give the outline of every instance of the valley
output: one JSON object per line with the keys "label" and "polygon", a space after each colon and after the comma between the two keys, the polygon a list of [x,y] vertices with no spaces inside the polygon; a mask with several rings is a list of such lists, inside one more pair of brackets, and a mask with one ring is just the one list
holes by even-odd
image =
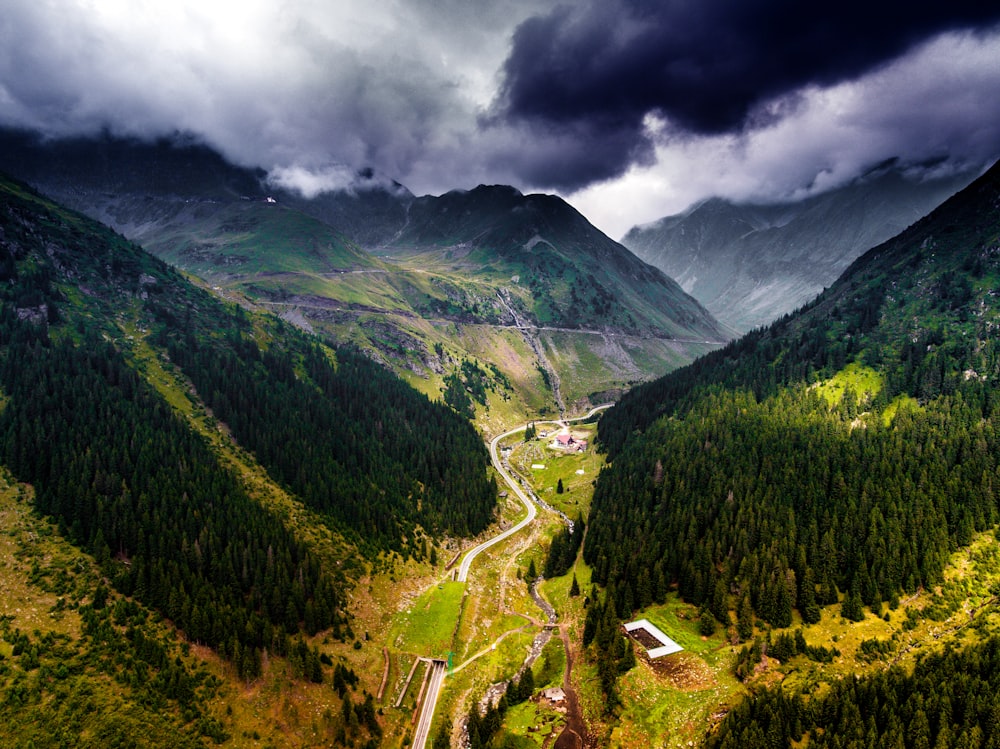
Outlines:
{"label": "valley", "polygon": [[[0,712],[21,744],[282,747],[508,747],[757,746],[764,740],[815,746],[853,728],[842,712],[868,709],[860,695],[877,689],[883,713],[865,719],[860,745],[923,732],[948,748],[990,730],[991,651],[1000,636],[996,401],[1000,220],[1000,172],[994,169],[932,214],[855,261],[831,287],[797,313],[737,340],[654,270],[627,258],[558,201],[488,187],[416,202],[381,255],[363,251],[314,218],[276,202],[213,203],[180,209],[148,235],[182,270],[18,182],[3,181],[0,220],[0,448],[5,592],[0,629]],[[621,623],[645,617],[684,649],[654,660]],[[658,350],[694,360],[642,385],[624,378],[652,379]],[[588,244],[604,265],[599,278],[567,254]],[[916,690],[935,708],[933,721],[897,696]],[[945,655],[962,659],[971,682],[948,670]],[[955,693],[946,705],[936,682]]]}
{"label": "valley", "polygon": [[[533,630],[538,630],[528,656],[521,665],[517,677],[526,669],[530,669],[550,639],[548,627],[556,621],[557,614],[548,603],[537,594],[536,586],[532,583],[530,593],[535,605],[542,610],[544,618],[540,621],[526,613],[527,625],[503,633],[493,642],[467,659],[452,666],[453,651],[448,651],[448,658],[434,661],[426,692],[422,688],[418,724],[412,746],[422,749],[428,737],[447,663],[449,677],[460,672],[480,658],[495,650],[508,635],[529,633]],[[528,426],[521,426],[496,437],[490,442],[490,454],[494,469],[522,504],[526,513],[524,518],[505,530],[462,554],[461,561],[450,577],[457,583],[466,583],[473,563],[480,555],[525,530],[536,520],[539,505],[547,515],[545,526],[561,522],[554,512],[564,519],[565,515],[533,496],[529,497],[522,485],[523,479],[512,474],[500,452],[502,444],[504,457],[513,449],[511,438],[524,433]],[[505,577],[510,574],[511,563],[502,555],[493,554],[487,564],[500,564],[500,591],[518,583]],[[579,421],[593,421],[598,414],[611,405],[605,405],[592,409],[586,416],[555,422],[539,422],[534,425],[547,424],[565,429],[567,424]],[[586,734],[578,707],[570,719],[578,734]],[[566,648],[566,663],[572,664],[569,641],[560,626],[561,643]],[[571,668],[567,667],[563,681],[565,686],[572,691]],[[489,687],[494,699],[503,694],[502,683]],[[458,621],[463,618],[468,595],[466,591],[457,614]],[[528,537],[530,543],[539,543],[539,529],[533,529]],[[450,583],[440,583],[436,586],[441,590]],[[505,603],[505,610],[512,611],[509,605]],[[481,604],[471,603],[477,610]]]}
{"label": "valley", "polygon": [[525,0],[350,2],[4,0],[0,21],[0,749],[1000,749],[1000,96],[1000,3],[750,3]]}
{"label": "valley", "polygon": [[[565,633],[572,649],[570,660],[549,650],[548,661],[575,665],[566,675],[576,687],[591,735],[599,746],[632,746],[656,736],[664,746],[681,747],[699,741],[703,727],[715,725],[746,689],[732,675],[737,653],[724,631],[706,638],[699,633],[697,608],[673,596],[667,602],[636,613],[657,622],[685,647],[686,654],[675,662],[675,670],[663,671],[637,653],[638,665],[622,679],[623,711],[610,721],[595,683],[596,673],[579,641],[585,611],[579,599],[567,594],[574,574],[585,591],[589,587],[591,571],[579,558],[569,574],[543,582],[542,594],[556,605],[560,632]],[[840,652],[831,668],[802,655],[768,659],[768,667],[757,672],[754,683],[771,684],[781,678],[790,688],[827,683],[841,674],[876,672],[887,662],[902,664],[1000,626],[1000,617],[991,591],[998,584],[1000,545],[992,534],[983,534],[950,561],[942,586],[909,597],[883,619],[870,616],[861,625],[845,621],[833,606],[826,609],[817,625],[796,624],[809,644],[825,646]],[[502,610],[530,612],[535,605],[514,573],[535,558],[545,532],[539,527],[517,542],[514,537],[477,559],[466,605],[470,615],[460,625],[457,650],[456,667],[468,659],[458,653],[482,656],[446,678],[436,717],[458,731],[456,708],[471,696],[483,693],[490,682],[509,677],[522,661],[534,636],[537,615],[503,614]],[[225,745],[268,745],[313,745],[317,733],[292,731],[292,723],[312,714],[312,732],[337,723],[320,697],[330,686],[308,691],[280,678],[276,661],[262,680],[238,689],[240,700],[254,707],[252,712],[239,711],[221,719],[231,737]],[[584,476],[597,475],[593,455],[556,456],[545,448],[551,437],[525,442],[517,429],[510,459],[532,476],[532,490],[567,512],[587,509],[589,480],[580,479],[577,466],[586,466]],[[419,668],[399,709],[395,707],[410,661],[392,654],[389,687],[381,700],[387,745],[394,746],[407,734],[423,675]],[[430,590],[437,590],[440,571],[411,563],[382,572],[368,584],[387,601],[379,609],[390,612],[402,586],[412,590],[423,574]],[[559,712],[540,702],[530,702],[511,709],[501,731],[532,737],[531,727],[550,726],[544,736],[553,737],[560,729]],[[320,650],[345,658],[373,694],[381,680],[382,658],[379,640],[365,640],[361,650],[333,648],[320,642]],[[10,626],[45,633],[65,614],[48,614],[54,596],[48,592],[44,606],[34,604],[33,582],[21,594],[27,608],[10,620]],[[536,684],[561,683],[563,677],[536,660]],[[46,552],[42,566],[47,580],[69,566]],[[872,659],[861,646],[872,641],[893,643],[889,654]],[[377,624],[367,619],[362,595],[355,598],[356,623],[377,632]],[[227,685],[231,678],[224,663],[210,658],[210,670]],[[252,720],[263,708],[281,717],[277,726]],[[17,544],[27,540],[17,522],[4,522]],[[54,533],[29,524],[38,539],[52,538]],[[224,686],[216,705],[226,705],[231,687]],[[552,487],[562,478],[569,490],[560,496]],[[549,456],[544,469],[530,469],[542,454]],[[75,553],[64,548],[62,560],[74,560]],[[514,504],[508,517],[518,518]],[[19,555],[25,564],[34,557]],[[231,731],[241,725],[243,736]],[[198,660],[208,654],[197,649]]]}
{"label": "valley", "polygon": [[[324,193],[312,199],[268,185],[261,174],[231,165],[208,148],[167,141],[151,144],[122,140],[40,142],[23,133],[0,130],[0,166],[52,197],[112,227],[157,256],[238,303],[274,310],[291,323],[332,342],[354,344],[434,399],[450,392],[487,434],[526,415],[553,415],[586,409],[725,344],[734,335],[670,279],[601,233],[565,202],[551,195],[523,195],[509,186],[489,186],[417,198],[401,186],[363,185],[356,191]],[[473,397],[460,397],[459,382]]]}

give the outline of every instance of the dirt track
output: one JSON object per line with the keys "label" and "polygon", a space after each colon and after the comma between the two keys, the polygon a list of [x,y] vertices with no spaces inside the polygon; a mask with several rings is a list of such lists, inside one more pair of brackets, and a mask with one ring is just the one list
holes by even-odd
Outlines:
{"label": "dirt track", "polygon": [[566,625],[562,624],[559,628],[559,633],[563,643],[567,659],[563,682],[563,689],[566,695],[566,725],[554,745],[554,749],[579,749],[596,746],[589,736],[580,705],[578,696],[572,684],[573,656]]}

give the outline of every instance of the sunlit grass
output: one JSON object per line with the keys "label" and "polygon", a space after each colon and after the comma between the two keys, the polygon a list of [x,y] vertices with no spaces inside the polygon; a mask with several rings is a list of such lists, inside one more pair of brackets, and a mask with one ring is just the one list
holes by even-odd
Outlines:
{"label": "sunlit grass", "polygon": [[862,403],[868,401],[879,393],[883,386],[883,377],[877,371],[858,362],[852,362],[831,378],[813,386],[818,394],[827,402],[828,406],[832,408],[839,404],[848,388],[852,390],[856,398]]}
{"label": "sunlit grass", "polygon": [[896,415],[901,412],[916,411],[921,409],[919,402],[911,396],[907,395],[900,395],[887,405],[882,414],[883,423],[887,426],[891,424]]}
{"label": "sunlit grass", "polygon": [[393,646],[401,650],[426,657],[447,658],[447,653],[451,650],[461,611],[462,599],[465,593],[465,583],[445,581],[430,589],[416,599],[408,609],[397,615],[393,630],[395,635],[392,639]]}
{"label": "sunlit grass", "polygon": [[507,714],[505,722],[505,729],[510,733],[528,740],[523,746],[530,747],[541,747],[552,741],[553,737],[559,735],[565,724],[565,719],[558,713],[548,710],[540,709],[537,703],[529,701],[510,708]]}
{"label": "sunlit grass", "polygon": [[[524,442],[523,432],[505,443],[513,448],[509,457],[510,466],[520,475],[529,481],[536,494],[544,501],[573,519],[580,515],[587,518],[594,488],[593,484],[605,459],[595,448],[596,425],[570,422],[570,430],[575,438],[584,440],[589,444],[583,452],[550,447],[560,429],[556,424],[540,421],[536,423],[537,438]],[[558,490],[561,481],[563,490],[560,494]]]}

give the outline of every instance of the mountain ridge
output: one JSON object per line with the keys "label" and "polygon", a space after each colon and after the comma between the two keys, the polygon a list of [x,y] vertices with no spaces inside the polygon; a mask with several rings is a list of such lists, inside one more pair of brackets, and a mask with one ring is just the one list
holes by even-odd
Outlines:
{"label": "mountain ridge", "polygon": [[[268,184],[260,172],[227,166],[222,158],[186,144],[118,142],[108,138],[91,154],[85,142],[41,143],[8,135],[13,147],[0,151],[0,163],[21,164],[21,176],[77,208],[111,224],[172,263],[202,277],[220,293],[274,309],[301,327],[359,345],[429,394],[445,394],[446,380],[468,359],[476,365],[490,384],[474,408],[502,413],[512,397],[521,412],[581,407],[687,361],[730,338],[732,334],[661,272],[646,265],[597,230],[558,197],[523,195],[512,188],[483,188],[420,198],[374,175],[360,178],[373,189],[327,193],[310,200]],[[178,194],[186,164],[204,157],[208,164],[194,168],[190,195]],[[112,150],[129,178],[118,178],[105,154]],[[76,174],[86,171],[89,157],[97,166],[78,183]],[[462,387],[480,393],[479,384],[465,380]],[[132,176],[146,174],[153,189]]]}
{"label": "mountain ridge", "polygon": [[[831,725],[828,714],[852,703],[843,693],[824,703],[825,690],[853,678],[875,681],[896,663],[902,672],[922,653],[974,653],[979,641],[995,649],[1000,631],[992,611],[996,582],[980,583],[971,603],[963,600],[965,580],[954,569],[978,558],[972,546],[998,551],[996,529],[1000,514],[996,484],[1000,469],[1000,301],[1000,162],[925,218],[861,256],[825,291],[807,305],[658,380],[632,389],[598,423],[598,440],[610,458],[595,487],[583,557],[606,592],[604,606],[624,619],[686,603],[706,637],[722,626],[721,648],[744,643],[731,662],[731,675],[744,684],[746,698],[724,721],[725,746],[759,743],[762,723],[791,743],[811,731],[809,743]],[[939,674],[906,698],[932,700],[933,684],[956,690],[965,676],[949,671],[945,660],[926,661]],[[761,700],[785,701],[789,722],[771,721]],[[707,725],[706,742],[714,747],[716,725]]]}
{"label": "mountain ridge", "polygon": [[880,166],[847,186],[800,201],[768,204],[736,203],[713,197],[674,215],[631,229],[621,241],[635,253],[672,276],[720,319],[741,332],[761,326],[802,305],[832,283],[853,259],[923,217],[945,199],[973,180],[975,171],[933,179],[913,180],[905,167],[893,163]]}
{"label": "mountain ridge", "polygon": [[[779,336],[790,330],[799,331],[808,321],[808,327],[844,331],[837,347],[845,352],[858,345],[858,333],[874,327],[877,321],[875,310],[885,303],[885,288],[867,278],[862,284],[862,272],[876,273],[876,268],[889,257],[912,251],[912,243],[931,245],[934,240],[929,228],[943,227],[941,233],[958,231],[956,222],[943,217],[950,211],[960,213],[969,227],[986,222],[979,233],[989,233],[989,214],[995,209],[988,192],[1000,179],[1000,164],[994,164],[982,176],[895,237],[872,248],[853,261],[839,278],[809,303],[765,327],[752,331],[676,374],[636,388],[635,393],[622,401],[627,407],[602,423],[609,429],[618,416],[623,416],[631,399],[641,399],[643,391],[658,403],[675,405],[687,398],[687,386],[696,380],[720,384],[735,384],[733,364],[740,355],[753,354],[758,365],[737,371],[742,375],[752,376],[751,387],[760,395],[773,386],[772,373],[781,372],[779,380],[793,376],[805,377],[809,365],[819,368],[825,363],[818,359],[810,361],[809,356],[817,356],[823,351],[813,346],[803,347],[792,363],[787,357],[778,355]],[[969,209],[968,196],[980,196],[982,209]],[[890,272],[883,270],[877,272],[888,284],[892,284]],[[621,443],[616,437],[608,442],[613,453]],[[655,415],[648,412],[647,424],[666,411],[658,409]],[[923,262],[927,253],[922,249],[913,254]],[[672,383],[685,383],[680,390],[673,389]],[[637,416],[645,410],[641,407],[630,415]],[[860,290],[867,289],[867,296]]]}

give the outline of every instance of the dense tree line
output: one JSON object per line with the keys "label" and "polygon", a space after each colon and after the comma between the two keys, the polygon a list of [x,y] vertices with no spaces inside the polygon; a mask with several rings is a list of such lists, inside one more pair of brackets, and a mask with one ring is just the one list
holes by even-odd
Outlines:
{"label": "dense tree line", "polygon": [[922,658],[911,673],[897,666],[869,676],[841,679],[825,695],[813,698],[800,694],[789,694],[779,687],[768,689],[738,704],[705,743],[709,749],[728,749],[732,747],[788,747],[806,740],[809,746],[848,749],[875,747],[926,749],[950,749],[1000,746],[1000,641],[995,638],[960,650],[949,649]]}
{"label": "dense tree line", "polygon": [[198,336],[189,328],[178,330],[167,327],[160,339],[174,361],[190,377],[202,399],[231,430],[238,441],[253,452],[270,473],[311,506],[332,519],[361,542],[381,548],[399,548],[401,538],[419,524],[432,533],[475,534],[492,521],[496,485],[486,476],[486,448],[471,425],[444,405],[431,402],[387,370],[348,347],[339,348],[334,364],[319,346],[286,329],[281,332],[289,346],[263,349],[235,322],[225,333],[223,342]]}
{"label": "dense tree line", "polygon": [[564,575],[570,570],[575,562],[584,538],[585,525],[581,514],[573,523],[572,531],[569,527],[562,527],[553,538],[543,568],[543,575],[547,578],[552,578]]}
{"label": "dense tree line", "polygon": [[339,624],[339,593],[309,552],[284,526],[245,494],[234,477],[221,467],[209,449],[124,361],[120,353],[102,340],[88,340],[84,346],[55,342],[7,316],[6,305],[0,325],[0,383],[9,399],[0,416],[0,447],[4,463],[22,480],[34,484],[38,511],[53,516],[71,539],[91,551],[113,577],[118,588],[166,614],[193,639],[221,649],[250,677],[259,669],[260,650],[267,648],[283,649],[283,638],[304,624],[314,631]]}
{"label": "dense tree line", "polygon": [[620,703],[620,699],[617,688],[618,677],[635,666],[636,662],[632,640],[622,634],[622,618],[631,612],[617,609],[613,587],[603,598],[599,597],[595,586],[585,602],[587,606],[582,639],[585,648],[590,647],[590,655],[596,661],[601,688],[604,696],[604,708],[607,713],[613,713]]}
{"label": "dense tree line", "polygon": [[321,679],[320,656],[295,635],[331,628],[335,637],[343,636],[339,583],[279,519],[250,498],[209,447],[136,371],[121,340],[126,307],[181,363],[205,400],[274,475],[345,530],[391,547],[419,524],[429,529],[461,533],[478,531],[491,519],[496,490],[486,473],[486,450],[473,428],[444,406],[434,404],[353,350],[340,350],[335,359],[305,336],[276,322],[233,312],[125,239],[40,199],[26,187],[2,183],[0,207],[0,458],[18,479],[34,484],[38,510],[53,517],[67,536],[93,554],[117,588],[165,614],[193,640],[208,644],[234,663],[241,677],[252,678],[260,672],[263,651],[288,656],[304,678]]}
{"label": "dense tree line", "polygon": [[[696,404],[705,392],[720,389],[746,389],[760,400],[777,393],[781,387],[797,382],[812,382],[825,373],[836,372],[861,351],[862,336],[873,329],[885,298],[885,283],[879,282],[868,288],[860,288],[825,314],[818,300],[799,311],[785,316],[765,329],[757,329],[734,341],[657,380],[634,388],[600,418],[599,444],[613,459],[631,438],[644,432],[662,416],[680,417]],[[819,314],[806,315],[811,310],[820,310]]]}
{"label": "dense tree line", "polygon": [[992,404],[972,389],[934,400],[921,409],[901,409],[887,426],[880,418],[867,419],[864,427],[854,427],[849,408],[831,412],[815,392],[803,388],[786,390],[761,402],[748,392],[722,391],[702,398],[683,420],[662,421],[650,429],[646,440],[620,455],[602,476],[595,492],[585,556],[598,583],[612,583],[624,613],[660,600],[675,586],[685,599],[708,608],[723,624],[745,598],[756,615],[776,627],[789,626],[796,606],[806,622],[819,620],[819,606],[837,602],[839,591],[871,607],[938,580],[951,551],[997,521],[996,482],[1000,447]]}
{"label": "dense tree line", "polygon": [[[843,600],[842,613],[851,620],[864,617],[864,610],[938,580],[951,552],[997,521],[998,392],[993,384],[1000,375],[1000,345],[993,331],[996,308],[993,278],[1000,267],[994,248],[1000,226],[1000,172],[996,168],[939,212],[862,257],[826,292],[802,310],[629,394],[600,420],[599,441],[613,460],[597,481],[584,556],[599,583],[613,584],[618,607],[623,613],[661,599],[673,588],[727,625],[735,608],[740,636],[750,636],[754,615],[779,628],[790,625],[795,607],[807,623],[819,620],[819,607]],[[810,387],[836,374],[854,361],[876,370],[882,385],[870,400],[848,388],[833,408]]]}

